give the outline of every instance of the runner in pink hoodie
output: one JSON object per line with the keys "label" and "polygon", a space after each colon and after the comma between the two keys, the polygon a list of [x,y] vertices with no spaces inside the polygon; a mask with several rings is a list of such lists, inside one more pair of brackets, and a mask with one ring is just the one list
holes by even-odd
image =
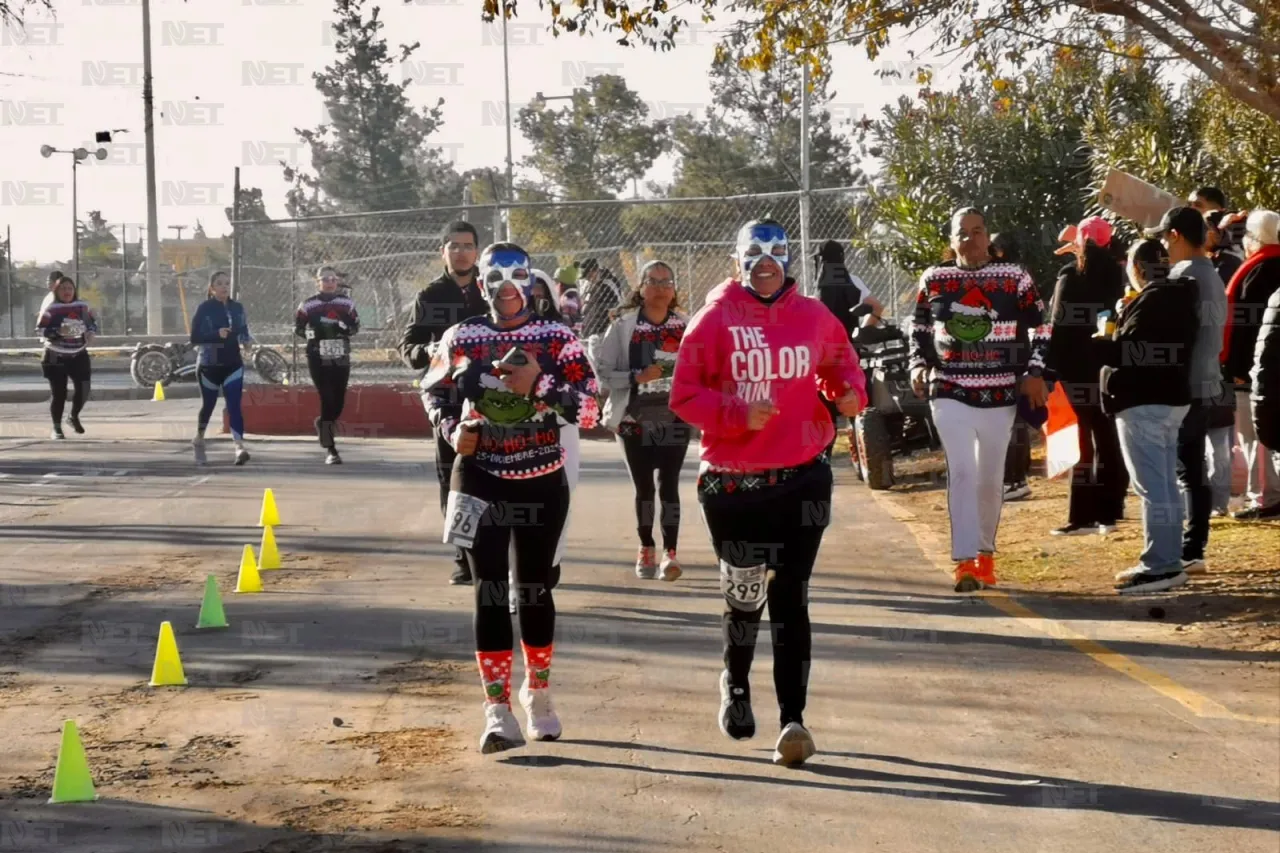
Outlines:
{"label": "runner in pink hoodie", "polygon": [[789,766],[800,765],[815,752],[813,739],[803,724],[811,645],[806,589],[829,516],[833,482],[827,447],[835,433],[831,417],[815,390],[834,402],[843,416],[853,417],[866,403],[865,378],[842,325],[819,300],[802,295],[788,276],[788,242],[780,224],[766,220],[747,223],[738,234],[735,277],[717,287],[685,332],[675,368],[669,406],[678,417],[702,430],[698,494],[720,564],[721,586],[726,602],[722,622],[725,670],[721,674],[720,728],[729,738],[747,739],[756,733],[748,682],[762,610],[768,604],[774,649],[774,679],[782,726],[773,761]]}

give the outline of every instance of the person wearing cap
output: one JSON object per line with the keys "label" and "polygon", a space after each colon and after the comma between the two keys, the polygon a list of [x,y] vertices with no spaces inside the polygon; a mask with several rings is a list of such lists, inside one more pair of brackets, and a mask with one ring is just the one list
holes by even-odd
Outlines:
{"label": "person wearing cap", "polygon": [[1187,583],[1187,574],[1182,563],[1182,522],[1185,508],[1177,486],[1178,434],[1191,404],[1189,377],[1198,328],[1199,285],[1192,277],[1171,277],[1168,251],[1159,241],[1148,238],[1132,246],[1127,275],[1136,295],[1120,310],[1113,335],[1099,335],[1103,366],[1099,375],[1103,409],[1116,418],[1125,463],[1140,499],[1144,546],[1137,565],[1116,574],[1116,590],[1123,595],[1163,591]]}
{"label": "person wearing cap", "polygon": [[[449,224],[443,232],[441,254],[445,268],[443,273],[418,293],[410,312],[409,320],[398,347],[402,359],[408,367],[421,372],[429,367],[433,348],[447,330],[461,321],[488,313],[488,304],[476,276],[478,245],[478,232],[472,224],[459,220]],[[436,469],[442,515],[446,510],[450,487],[450,479],[455,453],[452,447],[440,434],[435,433]],[[449,580],[452,585],[472,584],[472,575],[462,549],[456,548],[454,558],[454,570]]]}
{"label": "person wearing cap", "polygon": [[991,260],[985,215],[976,208],[966,207],[954,212],[949,226],[956,263],[929,268],[921,278],[912,324],[909,364],[913,389],[918,396],[931,398],[930,408],[946,455],[949,522],[956,592],[973,592],[997,583],[994,552],[1002,505],[1004,463],[1019,397],[1027,396],[1030,410],[1044,409],[1049,395],[1044,374],[1049,331],[1042,300],[1028,271],[1019,265]]}
{"label": "person wearing cap", "polygon": [[604,334],[610,324],[610,314],[623,300],[626,290],[612,271],[601,267],[596,258],[588,258],[582,262],[581,277],[587,283],[584,289],[582,308],[582,328],[579,336],[587,339]]}
{"label": "person wearing cap", "polygon": [[1268,210],[1255,210],[1246,216],[1244,245],[1249,256],[1227,285],[1227,298],[1230,321],[1226,328],[1222,359],[1235,391],[1237,437],[1248,469],[1247,506],[1232,516],[1240,521],[1280,517],[1280,466],[1276,463],[1280,444],[1263,441],[1254,428],[1260,396],[1252,386],[1251,374],[1255,361],[1255,347],[1268,301],[1280,288],[1280,213]]}
{"label": "person wearing cap", "polygon": [[1212,491],[1209,483],[1205,452],[1212,402],[1221,387],[1220,355],[1223,348],[1227,303],[1224,286],[1209,258],[1206,248],[1208,226],[1202,214],[1195,207],[1174,207],[1166,212],[1157,226],[1144,234],[1149,238],[1161,240],[1172,262],[1171,278],[1189,276],[1197,281],[1199,326],[1193,349],[1189,375],[1190,407],[1178,434],[1178,476],[1180,485],[1188,497],[1190,510],[1182,548],[1183,566],[1190,575],[1206,571],[1205,557],[1212,506]]}
{"label": "person wearing cap", "polygon": [[1067,523],[1053,530],[1052,535],[1108,534],[1123,516],[1125,495],[1129,484],[1114,420],[1102,411],[1099,397],[1100,345],[1094,334],[1113,320],[1124,291],[1123,272],[1113,259],[1109,250],[1113,229],[1107,221],[1095,215],[1063,230],[1070,242],[1057,249],[1055,254],[1076,256],[1059,273],[1052,300],[1052,324],[1046,365],[1060,380],[1077,419],[1079,457],[1071,476]]}
{"label": "person wearing cap", "polygon": [[582,326],[581,296],[577,287],[579,272],[577,266],[570,265],[557,268],[553,275],[557,290],[556,297],[557,305],[563,322],[573,330],[575,334],[581,336]]}

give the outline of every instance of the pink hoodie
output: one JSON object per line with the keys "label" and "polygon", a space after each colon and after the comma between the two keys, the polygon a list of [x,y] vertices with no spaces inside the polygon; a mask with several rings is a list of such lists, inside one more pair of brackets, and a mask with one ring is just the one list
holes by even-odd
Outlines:
{"label": "pink hoodie", "polygon": [[[736,280],[729,280],[713,290],[704,307],[690,322],[680,345],[669,405],[680,418],[702,430],[701,459],[714,468],[749,471],[795,466],[812,460],[831,442],[835,431],[829,413],[818,398],[819,391],[832,402],[853,389],[866,406],[865,376],[841,322],[819,300],[800,294],[794,284],[773,304],[763,304]],[[780,411],[759,431],[746,429],[748,405],[757,400],[771,400]]]}

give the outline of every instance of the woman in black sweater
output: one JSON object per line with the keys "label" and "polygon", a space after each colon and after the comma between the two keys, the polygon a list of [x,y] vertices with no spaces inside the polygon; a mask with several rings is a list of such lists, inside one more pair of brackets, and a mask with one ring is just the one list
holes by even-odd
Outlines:
{"label": "woman in black sweater", "polygon": [[1067,524],[1052,531],[1054,535],[1072,535],[1110,532],[1123,516],[1124,499],[1129,485],[1113,418],[1104,413],[1099,403],[1098,377],[1101,365],[1099,340],[1095,339],[1101,313],[1108,312],[1113,316],[1124,292],[1123,273],[1107,248],[1111,239],[1111,226],[1097,216],[1082,221],[1076,229],[1073,244],[1059,251],[1074,251],[1076,259],[1060,271],[1053,298],[1053,320],[1047,364],[1059,377],[1078,420],[1079,460],[1072,471]]}
{"label": "woman in black sweater", "polygon": [[1113,339],[1101,342],[1103,366],[1099,374],[1103,409],[1116,418],[1124,460],[1142,504],[1144,548],[1138,565],[1117,574],[1117,590],[1123,594],[1161,591],[1187,582],[1182,555],[1183,502],[1176,476],[1178,431],[1190,405],[1190,361],[1199,325],[1199,289],[1193,278],[1169,279],[1169,254],[1158,240],[1144,240],[1131,251],[1130,279],[1139,293],[1121,309]]}

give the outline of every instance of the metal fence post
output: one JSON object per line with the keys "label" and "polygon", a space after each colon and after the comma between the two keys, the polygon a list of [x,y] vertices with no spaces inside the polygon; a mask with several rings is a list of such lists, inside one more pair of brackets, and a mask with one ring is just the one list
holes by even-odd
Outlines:
{"label": "metal fence post", "polygon": [[[290,252],[290,306],[296,305],[299,300],[297,294],[297,262],[299,233],[301,226],[300,221],[295,221],[292,236]],[[297,335],[290,336],[292,345],[292,376],[295,380],[298,376],[298,340]]]}

